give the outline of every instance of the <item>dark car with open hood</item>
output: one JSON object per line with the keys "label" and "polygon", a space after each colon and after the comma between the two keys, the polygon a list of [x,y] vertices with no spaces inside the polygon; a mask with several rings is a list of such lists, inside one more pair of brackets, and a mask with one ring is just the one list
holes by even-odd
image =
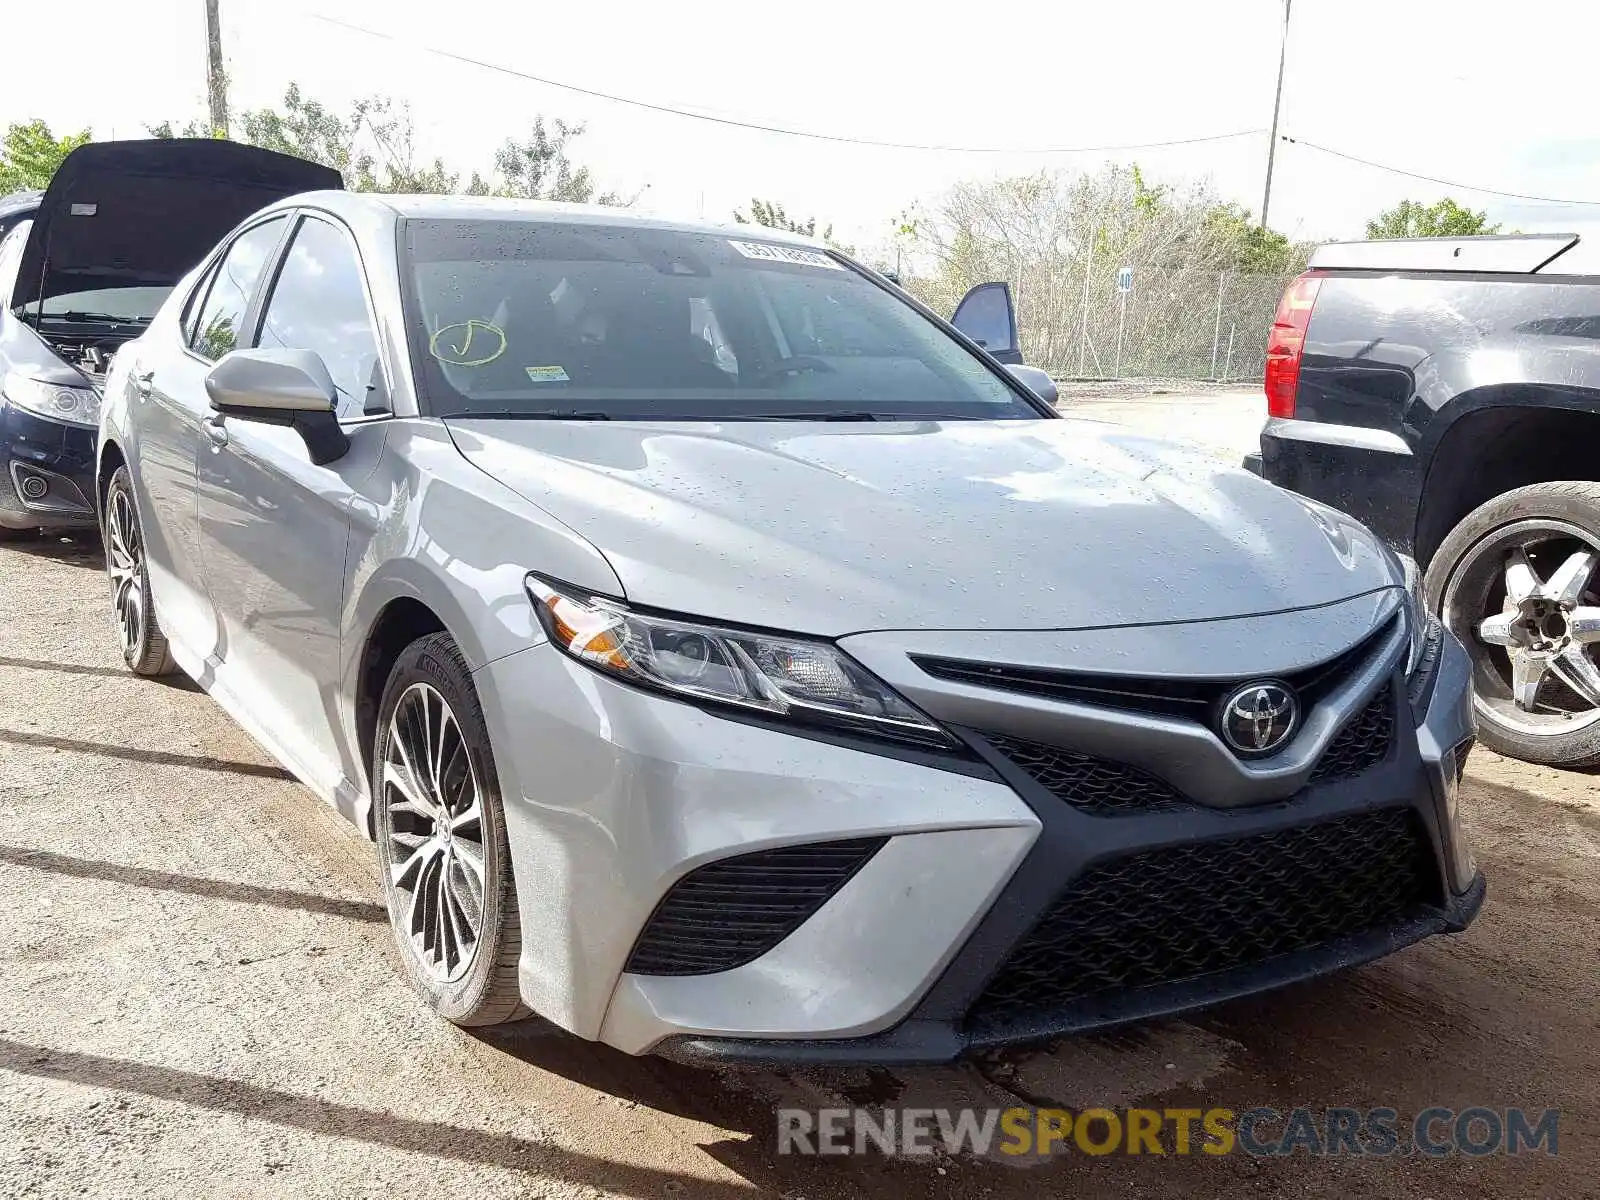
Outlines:
{"label": "dark car with open hood", "polygon": [[0,539],[38,529],[68,529],[95,526],[94,453],[102,385],[112,357],[123,343],[140,335],[176,283],[201,260],[220,237],[250,213],[289,194],[343,186],[337,171],[289,156],[232,142],[205,138],[90,143],[68,154],[45,191],[0,199],[0,514]]}

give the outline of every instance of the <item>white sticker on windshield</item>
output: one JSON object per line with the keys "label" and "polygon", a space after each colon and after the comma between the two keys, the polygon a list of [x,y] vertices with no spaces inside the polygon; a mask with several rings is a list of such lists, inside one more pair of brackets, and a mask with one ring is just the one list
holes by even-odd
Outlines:
{"label": "white sticker on windshield", "polygon": [[528,366],[524,368],[529,379],[533,382],[570,382],[569,376],[560,365],[549,365],[545,366]]}
{"label": "white sticker on windshield", "polygon": [[765,243],[749,242],[729,239],[729,244],[743,256],[750,259],[842,270],[841,265],[822,252],[804,248]]}

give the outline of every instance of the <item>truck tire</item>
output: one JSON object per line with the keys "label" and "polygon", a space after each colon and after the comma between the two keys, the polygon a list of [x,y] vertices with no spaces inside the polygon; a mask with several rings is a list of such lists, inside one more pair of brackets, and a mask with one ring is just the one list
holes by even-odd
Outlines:
{"label": "truck tire", "polygon": [[1482,744],[1504,755],[1544,765],[1574,768],[1600,765],[1600,481],[1561,481],[1527,486],[1504,493],[1469,513],[1446,537],[1429,564],[1424,581],[1428,605],[1466,646],[1473,663],[1474,703]]}

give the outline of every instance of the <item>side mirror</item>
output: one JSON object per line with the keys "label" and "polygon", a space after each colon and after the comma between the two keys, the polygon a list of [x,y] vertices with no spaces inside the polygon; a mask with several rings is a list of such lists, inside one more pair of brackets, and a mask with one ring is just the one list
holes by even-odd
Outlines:
{"label": "side mirror", "polygon": [[1010,364],[1005,368],[1011,375],[1041,399],[1053,407],[1057,406],[1059,398],[1058,389],[1047,372],[1039,368],[1018,364]]}
{"label": "side mirror", "polygon": [[206,375],[205,386],[213,411],[226,416],[291,428],[301,436],[314,463],[322,466],[345,455],[350,444],[336,417],[337,392],[324,362],[316,353],[304,350],[245,349],[228,353]]}

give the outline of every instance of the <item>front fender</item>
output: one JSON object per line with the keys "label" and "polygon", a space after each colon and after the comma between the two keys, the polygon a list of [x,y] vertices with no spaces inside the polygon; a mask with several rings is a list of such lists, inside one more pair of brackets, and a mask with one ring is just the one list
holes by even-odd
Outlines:
{"label": "front fender", "polygon": [[403,597],[425,605],[449,631],[473,670],[544,639],[522,585],[528,570],[538,570],[602,593],[621,594],[621,583],[594,545],[465,460],[440,422],[421,419],[395,419],[381,461],[355,498],[345,580],[341,644],[344,695],[355,696],[363,652],[384,607]]}

